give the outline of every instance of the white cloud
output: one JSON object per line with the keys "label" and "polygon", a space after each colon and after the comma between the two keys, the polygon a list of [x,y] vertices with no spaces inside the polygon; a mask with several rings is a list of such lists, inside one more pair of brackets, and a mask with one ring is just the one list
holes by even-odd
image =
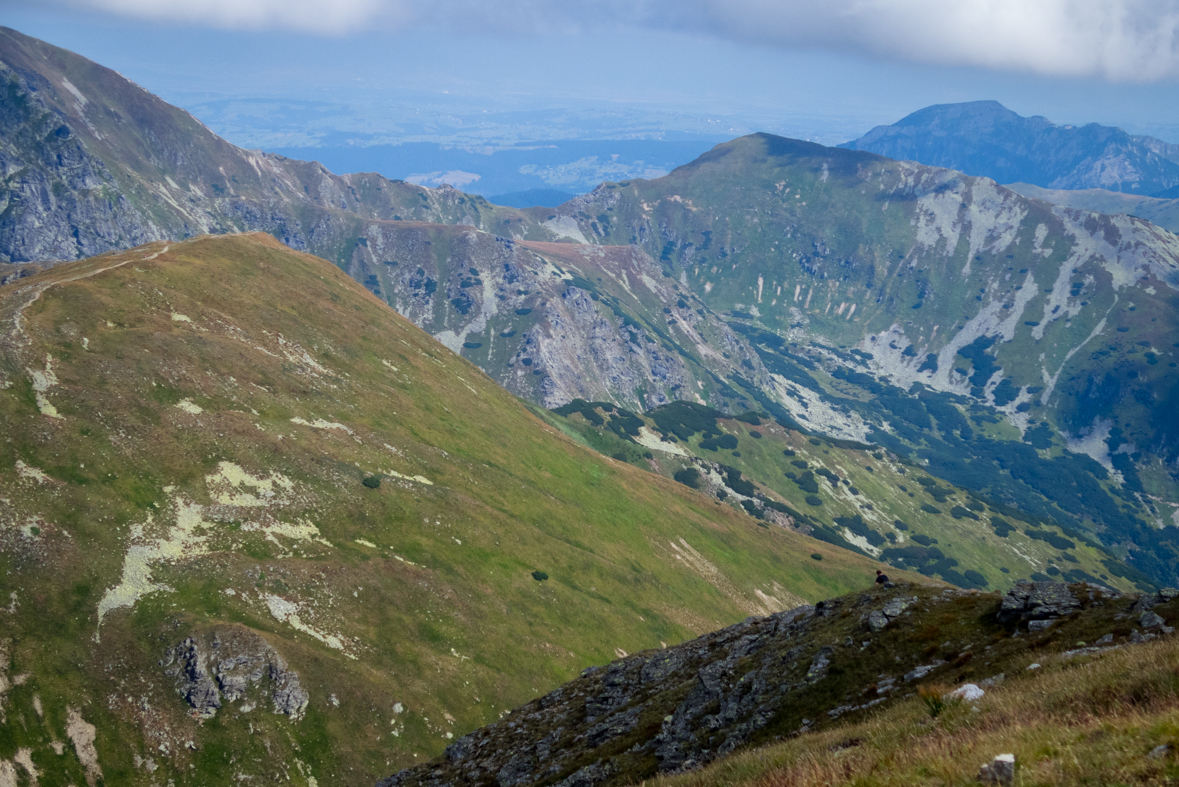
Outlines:
{"label": "white cloud", "polygon": [[250,0],[73,0],[76,4],[124,15],[169,22],[191,23],[231,29],[288,29],[332,35],[355,31],[381,17],[399,26],[413,24],[416,15],[400,0]]}
{"label": "white cloud", "polygon": [[407,182],[425,186],[436,187],[446,184],[461,189],[477,181],[482,177],[478,174],[471,173],[460,170],[452,170],[444,172],[440,171],[428,173],[408,175],[404,178]]}
{"label": "white cloud", "polygon": [[460,30],[544,34],[573,34],[623,28],[654,28],[777,45],[814,47],[860,52],[884,58],[1070,76],[1098,76],[1117,81],[1149,81],[1179,77],[1179,0],[579,0],[248,0],[66,0],[126,15],[234,28],[281,28],[338,35],[368,28],[403,29],[425,26]]}
{"label": "white cloud", "polygon": [[731,35],[769,43],[836,47],[859,50],[890,58],[942,64],[1018,70],[1061,76],[1099,76],[1118,81],[1148,81],[1179,76],[1179,0],[828,0],[820,5],[776,0],[707,0],[711,17]]}

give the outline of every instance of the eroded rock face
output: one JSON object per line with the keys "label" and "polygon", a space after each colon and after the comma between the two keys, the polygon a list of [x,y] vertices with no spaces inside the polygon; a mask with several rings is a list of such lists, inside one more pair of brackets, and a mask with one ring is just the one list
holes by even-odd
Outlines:
{"label": "eroded rock face", "polygon": [[289,668],[281,655],[256,633],[240,627],[214,629],[211,633],[191,636],[169,649],[160,663],[166,674],[176,681],[177,691],[191,707],[193,715],[202,718],[211,718],[227,703],[243,701],[238,709],[246,713],[268,698],[275,713],[285,714],[296,720],[301,718],[309,702],[309,695],[300,683],[298,674]]}

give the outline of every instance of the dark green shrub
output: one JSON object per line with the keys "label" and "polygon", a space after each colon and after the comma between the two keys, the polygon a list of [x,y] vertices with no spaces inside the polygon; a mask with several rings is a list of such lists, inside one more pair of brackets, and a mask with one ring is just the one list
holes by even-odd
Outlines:
{"label": "dark green shrub", "polygon": [[755,489],[753,483],[742,478],[741,471],[727,466],[721,466],[726,474],[725,484],[735,492],[747,497],[752,497],[755,493]]}
{"label": "dark green shrub", "polygon": [[1007,538],[1008,535],[1016,529],[1005,520],[994,516],[991,520],[991,525],[996,535],[1001,538]]}
{"label": "dark green shrub", "polygon": [[821,561],[824,557],[819,553],[812,553],[811,556],[812,559],[817,561]]}
{"label": "dark green shrub", "polygon": [[549,578],[548,574],[542,571],[533,571],[531,575],[535,580],[540,581],[544,581]]}
{"label": "dark green shrub", "polygon": [[937,540],[922,534],[914,534],[910,538],[915,542],[924,546],[928,547],[939,542]]}
{"label": "dark green shrub", "polygon": [[968,569],[962,572],[967,581],[973,585],[980,588],[985,587],[989,584],[985,576],[976,571]]}
{"label": "dark green shrub", "polygon": [[969,519],[979,521],[979,517],[974,513],[968,509],[961,506],[955,506],[950,510],[951,516],[955,519]]}
{"label": "dark green shrub", "polygon": [[362,484],[369,489],[376,489],[380,487],[381,483],[381,478],[377,475],[371,475],[363,478]]}
{"label": "dark green shrub", "polygon": [[693,489],[700,489],[700,474],[696,468],[685,468],[676,472],[673,476],[674,480]]}
{"label": "dark green shrub", "polygon": [[751,430],[749,434],[755,439],[761,439],[763,436],[761,432],[756,430]]}
{"label": "dark green shrub", "polygon": [[932,514],[941,514],[942,512],[938,509],[931,505],[926,503],[922,503],[920,507],[922,511]]}
{"label": "dark green shrub", "polygon": [[795,482],[802,490],[811,494],[817,494],[819,491],[818,485],[812,472],[808,470],[797,478]]}
{"label": "dark green shrub", "polygon": [[823,502],[821,498],[815,495],[808,495],[804,501],[809,505],[815,507],[821,506]]}

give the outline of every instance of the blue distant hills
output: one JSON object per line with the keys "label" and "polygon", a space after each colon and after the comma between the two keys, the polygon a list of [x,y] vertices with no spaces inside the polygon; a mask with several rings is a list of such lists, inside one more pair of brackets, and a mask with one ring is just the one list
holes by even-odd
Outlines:
{"label": "blue distant hills", "polygon": [[1132,194],[1170,198],[1179,196],[1179,146],[1146,136],[1134,136],[1121,129],[1094,123],[1081,126],[1058,125],[1041,116],[1022,117],[994,100],[935,105],[917,111],[891,125],[877,127],[860,138],[839,147],[873,152],[890,158],[959,170],[972,175],[989,177],[1001,183],[1026,183],[1049,189],[1101,189]]}

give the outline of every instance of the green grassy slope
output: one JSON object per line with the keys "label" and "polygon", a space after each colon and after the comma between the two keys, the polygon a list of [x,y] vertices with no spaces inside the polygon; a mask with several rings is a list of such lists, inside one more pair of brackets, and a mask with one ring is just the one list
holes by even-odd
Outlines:
{"label": "green grassy slope", "polygon": [[750,412],[734,418],[682,403],[668,405],[639,416],[606,405],[576,401],[548,416],[592,447],[695,488],[768,524],[797,529],[835,545],[865,553],[895,566],[938,577],[961,587],[1004,590],[1020,579],[1088,581],[1132,591],[1132,571],[1097,544],[1017,511],[985,502],[964,489],[931,476],[926,468],[883,450],[807,435]]}
{"label": "green grassy slope", "polygon": [[[87,766],[86,725],[95,725],[97,766],[108,784],[227,784],[242,776],[290,777],[295,783],[360,784],[439,751],[447,741],[596,664],[623,653],[670,644],[736,620],[867,584],[874,562],[781,529],[767,530],[702,494],[589,451],[542,423],[467,361],[454,356],[328,263],[290,250],[265,235],[247,235],[164,243],[60,266],[0,289],[3,363],[0,367],[0,596],[8,605],[0,624],[7,703],[0,727],[0,759],[11,760],[27,748],[46,783],[80,782]],[[204,719],[183,681],[224,671],[228,652],[268,659],[241,697]],[[274,713],[286,669],[296,672],[308,705]],[[177,672],[189,637],[209,660]]]}

